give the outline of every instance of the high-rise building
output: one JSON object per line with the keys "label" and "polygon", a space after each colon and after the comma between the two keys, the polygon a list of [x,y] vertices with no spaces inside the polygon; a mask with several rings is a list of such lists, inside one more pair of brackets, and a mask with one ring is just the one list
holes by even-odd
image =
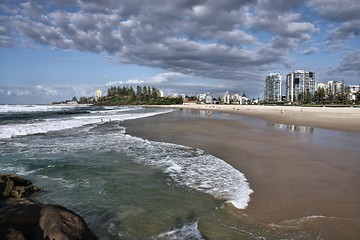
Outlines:
{"label": "high-rise building", "polygon": [[277,72],[273,72],[275,73],[269,73],[266,78],[264,92],[264,101],[267,102],[280,102],[282,97],[282,83],[281,74]]}
{"label": "high-rise building", "polygon": [[295,70],[297,71],[287,74],[286,81],[286,98],[288,102],[293,102],[298,100],[300,94],[301,95],[310,94],[314,94],[314,93],[316,89],[315,72],[313,71],[299,70]]}
{"label": "high-rise building", "polygon": [[102,97],[102,91],[100,90],[96,90],[95,93],[95,101],[96,101],[100,98]]}

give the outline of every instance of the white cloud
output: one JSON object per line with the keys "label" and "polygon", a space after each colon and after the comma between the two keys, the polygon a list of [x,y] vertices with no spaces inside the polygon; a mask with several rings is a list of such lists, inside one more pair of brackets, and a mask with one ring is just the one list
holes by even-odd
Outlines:
{"label": "white cloud", "polygon": [[36,89],[44,93],[48,96],[54,96],[58,95],[58,92],[55,90],[49,87],[48,87],[41,85],[36,85],[35,89]]}
{"label": "white cloud", "polygon": [[152,78],[150,82],[155,83],[162,83],[167,82],[173,79],[178,79],[184,77],[185,75],[181,73],[175,72],[169,72],[167,73],[162,73],[157,75],[153,77]]}
{"label": "white cloud", "polygon": [[15,96],[19,97],[26,96],[32,96],[33,94],[33,92],[27,89],[17,89],[5,90],[3,88],[1,92],[0,90],[0,93],[4,93],[8,96]]}
{"label": "white cloud", "polygon": [[141,84],[145,82],[143,80],[135,79],[130,79],[124,83],[127,84]]}
{"label": "white cloud", "polygon": [[340,0],[342,1],[336,0],[310,0],[308,4],[309,6],[314,7],[316,11],[317,11],[323,16],[331,20],[336,21],[341,21],[339,22],[357,19],[360,19],[360,14],[359,16],[360,8],[359,0]]}

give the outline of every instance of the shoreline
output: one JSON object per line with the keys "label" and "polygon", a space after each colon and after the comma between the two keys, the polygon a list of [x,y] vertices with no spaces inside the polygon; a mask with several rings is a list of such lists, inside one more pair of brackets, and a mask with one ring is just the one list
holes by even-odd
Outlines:
{"label": "shoreline", "polygon": [[[261,120],[255,121],[248,117],[232,118],[231,114],[225,119],[213,117],[218,113],[207,112],[203,115],[196,109],[191,107],[177,106],[183,110],[151,117],[122,122],[126,129],[127,134],[149,140],[173,143],[201,149],[210,154],[223,160],[244,174],[254,192],[250,195],[251,199],[247,208],[243,210],[236,209],[230,205],[226,207],[229,214],[237,218],[247,218],[251,221],[259,222],[269,226],[303,227],[310,231],[318,228],[330,239],[337,239],[342,236],[350,236],[348,240],[359,234],[360,224],[360,165],[358,158],[360,151],[356,147],[359,142],[357,132],[352,133],[315,129],[315,133],[320,132],[318,137],[311,137],[314,133],[292,132],[288,130],[280,130],[268,126]],[[333,136],[341,136],[337,143],[328,142],[327,137],[332,140]],[[223,108],[219,112],[232,113]],[[335,230],[330,227],[335,224],[339,225]],[[274,109],[270,110],[270,114],[274,114]],[[348,145],[356,146],[349,149]],[[342,139],[345,135],[348,139]],[[355,136],[355,142],[351,141]]]}
{"label": "shoreline", "polygon": [[179,109],[200,110],[223,112],[233,114],[249,116],[259,118],[274,123],[320,128],[351,132],[360,132],[360,108],[355,107],[311,107],[289,106],[274,106],[252,105],[217,105],[211,104],[207,105],[203,104],[184,104],[182,105],[171,105],[143,106],[146,107],[154,107]]}

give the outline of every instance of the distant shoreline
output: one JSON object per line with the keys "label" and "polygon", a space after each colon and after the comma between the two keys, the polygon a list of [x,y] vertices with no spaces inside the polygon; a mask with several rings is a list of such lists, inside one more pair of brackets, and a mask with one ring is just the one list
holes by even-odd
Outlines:
{"label": "distant shoreline", "polygon": [[354,132],[360,132],[360,107],[313,107],[291,106],[275,106],[253,105],[220,105],[208,104],[210,105],[202,104],[184,104],[182,105],[148,105],[144,107],[150,107],[173,108],[177,109],[200,110],[224,112],[234,114],[246,115],[259,118],[269,122],[293,125],[315,127],[336,130]]}

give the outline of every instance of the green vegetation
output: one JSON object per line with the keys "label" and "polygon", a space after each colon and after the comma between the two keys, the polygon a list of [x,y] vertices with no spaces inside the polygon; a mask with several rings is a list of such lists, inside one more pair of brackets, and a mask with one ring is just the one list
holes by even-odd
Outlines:
{"label": "green vegetation", "polygon": [[93,97],[80,97],[79,101],[75,95],[71,100],[67,100],[55,102],[52,102],[52,104],[70,104],[74,103],[83,104],[94,104],[95,101]]}
{"label": "green vegetation", "polygon": [[138,86],[136,88],[136,92],[133,87],[129,87],[123,86],[124,87],[116,86],[111,86],[108,90],[107,96],[102,97],[97,100],[96,105],[113,105],[111,106],[118,105],[165,105],[178,104],[182,104],[182,98],[166,98],[160,97],[160,91],[154,87],[150,88],[151,87],[142,86],[144,87]]}
{"label": "green vegetation", "polygon": [[360,102],[360,93],[358,93],[357,92],[355,101],[350,100],[348,96],[349,94],[348,90],[343,84],[341,88],[335,95],[331,93],[330,89],[319,88],[315,91],[313,95],[309,93],[303,94],[302,93],[298,95],[298,102],[301,104],[334,105],[342,105],[359,104]]}

